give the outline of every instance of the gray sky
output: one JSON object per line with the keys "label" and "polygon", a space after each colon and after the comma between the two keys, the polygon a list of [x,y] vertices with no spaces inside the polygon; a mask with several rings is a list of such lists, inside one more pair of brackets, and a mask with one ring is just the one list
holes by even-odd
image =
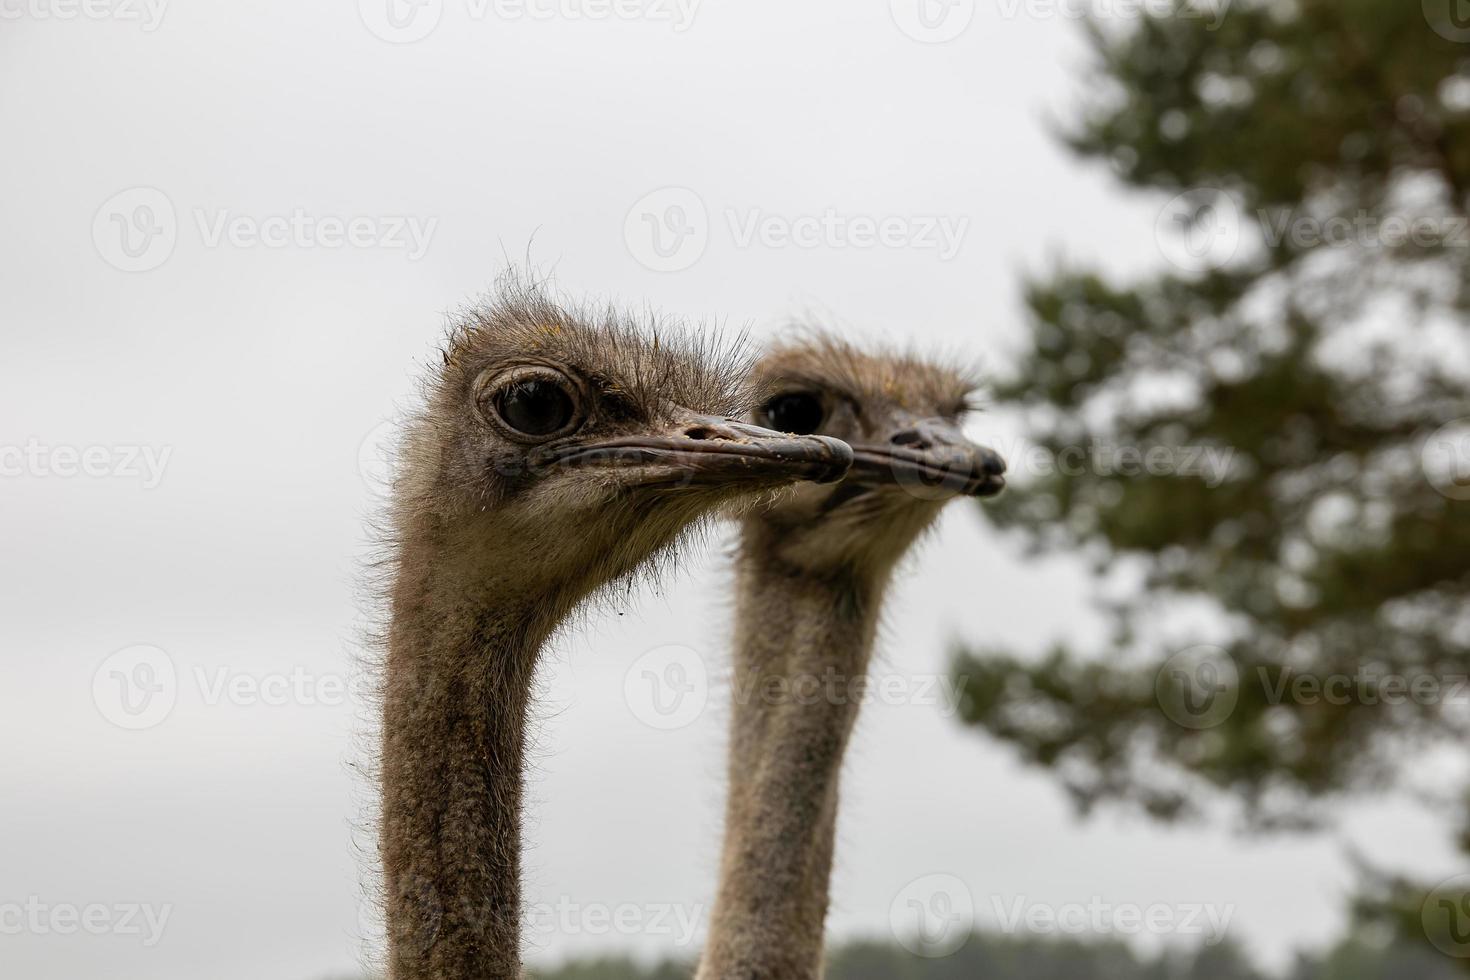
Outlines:
{"label": "gray sky", "polygon": [[[0,974],[18,978],[259,978],[300,980],[354,970],[376,927],[359,909],[366,785],[353,774],[362,710],[342,693],[362,619],[356,583],[375,497],[376,441],[439,335],[442,313],[484,290],[507,259],[529,255],[568,291],[775,334],[791,316],[814,314],[861,337],[896,337],[1001,363],[1021,338],[1018,275],[1062,254],[1127,274],[1159,266],[1172,254],[1154,236],[1161,200],[1131,196],[1060,151],[1047,128],[1079,91],[1077,27],[1046,4],[957,2],[921,20],[907,0],[621,2],[615,9],[556,0],[430,0],[389,17],[388,2],[222,5],[0,0],[0,228],[0,552],[4,833],[0,835]],[[1014,909],[1091,903],[1230,907],[1229,931],[1278,963],[1293,945],[1323,942],[1340,926],[1344,840],[1377,859],[1432,873],[1452,859],[1440,827],[1407,805],[1360,805],[1333,836],[1245,843],[1219,827],[1166,830],[1113,815],[1078,824],[1053,784],[960,728],[918,690],[956,636],[987,637],[1032,649],[1093,630],[1085,573],[1065,561],[1021,563],[963,506],[953,507],[892,598],[880,669],[915,695],[865,708],[846,776],[831,931],[884,936],[910,882],[937,873],[962,881],[984,926]],[[604,948],[690,955],[713,883],[721,796],[726,581],[718,539],[675,581],[604,611],[547,656],[527,830],[528,901],[553,907],[532,939],[542,961]],[[708,671],[707,707],[662,730],[636,705],[640,671],[673,657]],[[977,420],[974,433],[1008,446],[1015,436],[1000,414]],[[125,681],[162,696],[128,702]]]}

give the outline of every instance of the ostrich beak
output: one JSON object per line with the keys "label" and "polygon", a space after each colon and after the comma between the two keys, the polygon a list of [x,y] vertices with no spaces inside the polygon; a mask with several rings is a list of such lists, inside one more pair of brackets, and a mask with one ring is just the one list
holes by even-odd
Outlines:
{"label": "ostrich beak", "polygon": [[826,437],[789,435],[734,420],[689,413],[663,431],[621,437],[567,447],[556,451],[548,463],[641,471],[636,483],[643,486],[744,485],[770,487],[805,481],[834,484],[846,476],[854,460],[853,452],[845,442]]}
{"label": "ostrich beak", "polygon": [[906,420],[891,432],[887,441],[852,443],[855,461],[850,474],[853,481],[871,485],[895,485],[918,492],[925,497],[962,495],[988,498],[999,494],[1005,487],[1006,462],[996,451],[968,440],[954,423],[940,419]]}

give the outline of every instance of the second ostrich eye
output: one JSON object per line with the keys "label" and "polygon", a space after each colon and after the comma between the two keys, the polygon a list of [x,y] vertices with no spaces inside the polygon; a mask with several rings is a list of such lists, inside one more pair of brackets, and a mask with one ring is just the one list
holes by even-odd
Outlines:
{"label": "second ostrich eye", "polygon": [[821,400],[812,393],[790,393],[775,397],[765,406],[765,416],[770,427],[778,431],[801,435],[812,435],[820,428],[825,418],[825,410]]}
{"label": "second ostrich eye", "polygon": [[495,407],[501,419],[517,432],[531,436],[543,436],[555,433],[566,427],[572,420],[575,410],[572,398],[561,386],[549,380],[533,378],[514,382],[503,389],[496,398]]}

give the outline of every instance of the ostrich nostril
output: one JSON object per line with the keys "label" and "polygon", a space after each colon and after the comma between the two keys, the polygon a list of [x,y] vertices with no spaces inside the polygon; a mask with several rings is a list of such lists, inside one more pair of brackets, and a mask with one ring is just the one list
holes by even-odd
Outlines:
{"label": "ostrich nostril", "polygon": [[896,445],[919,449],[927,449],[932,448],[932,441],[919,428],[905,428],[892,434],[890,441]]}
{"label": "ostrich nostril", "polygon": [[685,436],[692,440],[706,440],[718,438],[716,431],[708,426],[700,425],[686,429]]}

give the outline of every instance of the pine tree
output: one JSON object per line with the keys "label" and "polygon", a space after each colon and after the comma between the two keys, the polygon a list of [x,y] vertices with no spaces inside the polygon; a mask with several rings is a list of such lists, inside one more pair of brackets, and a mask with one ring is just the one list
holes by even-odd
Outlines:
{"label": "pine tree", "polygon": [[1162,820],[1197,814],[1204,799],[1233,799],[1256,828],[1315,826],[1335,797],[1390,785],[1430,750],[1465,751],[1470,719],[1470,305],[1470,25],[1458,0],[1309,0],[1204,4],[1177,11],[1089,29],[1096,70],[1069,145],[1159,203],[1160,274],[1143,281],[1116,283],[1083,267],[1064,266],[1026,284],[1031,345],[996,390],[996,404],[1014,408],[1053,466],[1018,474],[1011,491],[983,511],[1029,550],[1086,556],[1101,572],[1131,570],[1139,586],[1103,606],[1112,628],[1087,650],[1060,646],[1040,656],[976,645],[957,653],[965,720],[1054,774],[1083,810],[1105,801],[1138,806]]}

